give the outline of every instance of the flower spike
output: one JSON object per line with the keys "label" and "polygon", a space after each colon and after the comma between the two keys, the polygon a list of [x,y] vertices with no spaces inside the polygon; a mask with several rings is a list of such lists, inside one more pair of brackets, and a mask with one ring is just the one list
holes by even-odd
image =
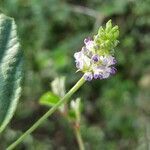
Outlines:
{"label": "flower spike", "polygon": [[114,49],[117,45],[119,41],[117,39],[119,35],[119,33],[118,26],[114,26],[113,28],[112,23],[110,19],[106,24],[106,26],[105,28],[101,27],[99,28],[97,36],[96,34],[93,39],[88,37],[84,40],[84,44],[86,44],[82,47],[81,51],[75,53],[74,56],[76,64],[77,69],[85,74],[84,75],[84,79],[88,81],[90,81],[93,79],[105,79],[109,77],[110,75],[114,75],[115,74],[117,69],[114,66],[117,62],[114,56]]}

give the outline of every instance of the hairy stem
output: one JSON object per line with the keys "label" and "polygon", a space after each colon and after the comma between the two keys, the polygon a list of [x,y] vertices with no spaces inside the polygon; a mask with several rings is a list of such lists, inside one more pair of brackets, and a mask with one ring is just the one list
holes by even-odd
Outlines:
{"label": "hairy stem", "polygon": [[13,149],[25,139],[25,137],[32,133],[35,129],[39,127],[39,125],[43,123],[44,121],[45,120],[55,112],[60,106],[66,102],[67,102],[67,101],[79,88],[83,85],[85,81],[83,77],[69,90],[69,91],[57,104],[50,109],[36,122],[24,133],[13,143],[5,150],[11,150]]}

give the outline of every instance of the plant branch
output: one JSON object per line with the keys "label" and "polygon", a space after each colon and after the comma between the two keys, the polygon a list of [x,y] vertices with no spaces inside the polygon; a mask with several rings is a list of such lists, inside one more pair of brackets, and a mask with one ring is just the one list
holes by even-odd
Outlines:
{"label": "plant branch", "polygon": [[74,129],[76,137],[79,147],[80,150],[85,150],[84,145],[80,131],[80,126],[78,127],[79,126],[75,126]]}
{"label": "plant branch", "polygon": [[68,99],[83,85],[85,81],[83,77],[69,90],[69,91],[57,104],[50,109],[36,122],[24,133],[13,143],[5,150],[11,150],[13,149],[25,139],[27,135],[28,136],[30,134],[37,128],[50,116],[63,104],[66,102],[67,102]]}

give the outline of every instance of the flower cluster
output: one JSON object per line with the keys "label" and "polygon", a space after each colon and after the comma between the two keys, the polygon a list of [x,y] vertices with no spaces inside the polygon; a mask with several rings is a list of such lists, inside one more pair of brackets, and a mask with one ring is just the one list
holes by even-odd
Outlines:
{"label": "flower cluster", "polygon": [[104,30],[101,26],[100,28],[97,35],[95,35],[93,39],[89,38],[87,38],[84,40],[84,44],[86,44],[82,47],[81,51],[77,52],[74,54],[76,65],[76,67],[79,69],[76,71],[82,71],[84,74],[84,79],[90,81],[93,79],[103,79],[107,78],[111,75],[115,74],[116,72],[116,68],[112,65],[115,65],[117,62],[114,56],[114,49],[117,45],[118,44],[118,40],[117,39],[119,35],[118,26],[112,26],[111,20],[110,20],[106,23],[106,27]]}

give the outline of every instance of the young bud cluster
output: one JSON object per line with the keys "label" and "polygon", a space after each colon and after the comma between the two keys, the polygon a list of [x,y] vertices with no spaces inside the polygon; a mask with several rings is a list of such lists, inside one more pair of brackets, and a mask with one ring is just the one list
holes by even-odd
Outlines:
{"label": "young bud cluster", "polygon": [[95,35],[93,39],[89,38],[87,38],[84,40],[84,44],[86,44],[82,47],[81,51],[75,53],[74,56],[76,64],[76,67],[79,69],[76,71],[82,71],[84,74],[84,79],[90,81],[93,79],[103,79],[107,78],[111,75],[115,74],[116,73],[116,69],[114,66],[117,62],[114,56],[114,48],[117,46],[118,42],[117,37],[118,39],[119,33],[118,26],[112,26],[111,20],[109,20],[106,24],[106,26],[104,30],[103,27],[100,27],[100,28],[97,35]]}

